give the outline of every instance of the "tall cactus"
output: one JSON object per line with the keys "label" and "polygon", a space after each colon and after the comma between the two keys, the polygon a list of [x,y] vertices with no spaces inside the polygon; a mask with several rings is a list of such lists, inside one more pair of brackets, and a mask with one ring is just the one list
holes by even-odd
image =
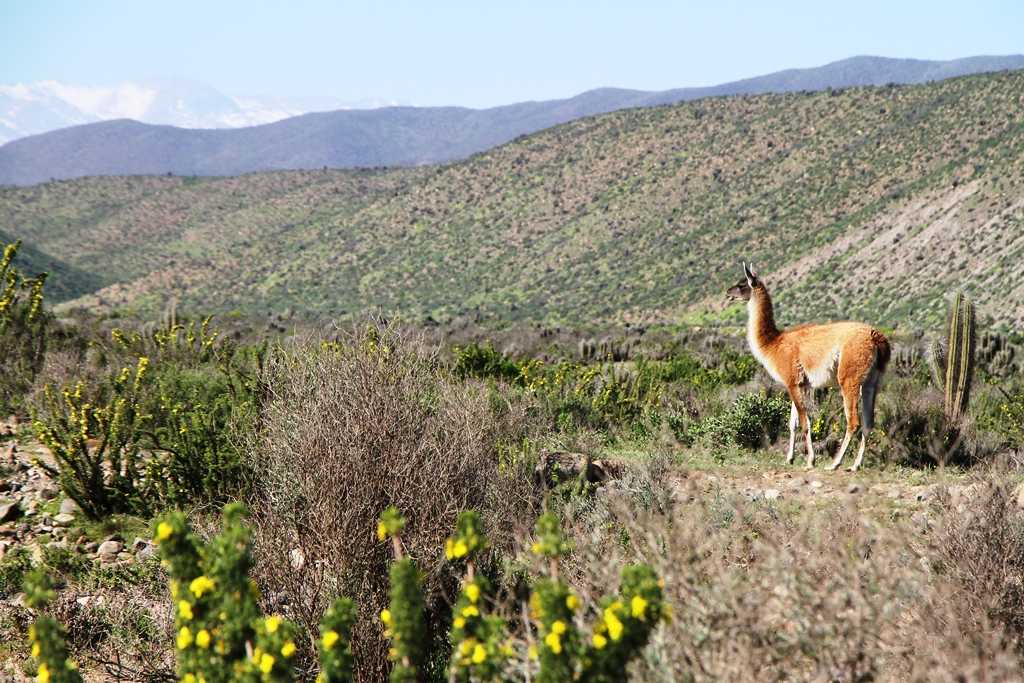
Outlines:
{"label": "tall cactus", "polygon": [[944,348],[939,342],[933,342],[930,355],[933,377],[937,385],[943,388],[945,396],[945,414],[949,422],[954,424],[959,422],[967,408],[975,363],[975,318],[974,305],[961,293],[957,293],[950,310],[947,341]]}

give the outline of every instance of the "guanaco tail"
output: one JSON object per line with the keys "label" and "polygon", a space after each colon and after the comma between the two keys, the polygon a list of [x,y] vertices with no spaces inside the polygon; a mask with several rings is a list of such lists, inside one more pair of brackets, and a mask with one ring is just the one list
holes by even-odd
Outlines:
{"label": "guanaco tail", "polygon": [[[801,325],[784,330],[776,328],[772,302],[766,287],[749,266],[743,263],[744,278],[728,290],[728,297],[747,301],[748,312],[747,337],[752,353],[773,378],[785,386],[791,400],[790,438],[786,462],[793,463],[797,423],[805,434],[808,470],[813,467],[814,459],[810,422],[805,406],[805,398],[811,388],[836,382],[842,392],[847,429],[840,448],[828,469],[838,468],[858,427],[862,428],[858,453],[849,471],[855,471],[861,466],[865,451],[867,434],[873,429],[875,398],[891,352],[888,340],[880,331],[864,323],[846,322]],[[858,402],[861,416],[858,420]]]}

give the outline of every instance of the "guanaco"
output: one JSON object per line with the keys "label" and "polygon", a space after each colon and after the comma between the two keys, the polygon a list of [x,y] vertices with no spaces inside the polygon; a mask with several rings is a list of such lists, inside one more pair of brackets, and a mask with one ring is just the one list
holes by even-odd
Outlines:
{"label": "guanaco", "polygon": [[[862,428],[858,453],[849,471],[855,471],[861,466],[865,451],[867,433],[873,429],[875,398],[891,352],[888,340],[880,331],[864,323],[846,321],[822,324],[804,324],[781,331],[776,327],[772,301],[764,284],[747,264],[743,263],[744,278],[727,291],[729,298],[747,301],[748,312],[747,337],[753,355],[774,379],[784,385],[791,399],[790,438],[786,462],[793,463],[797,423],[805,434],[807,457],[806,468],[811,469],[815,461],[809,417],[805,408],[805,399],[811,388],[837,382],[843,397],[846,433],[838,452],[828,468],[834,470],[839,467],[858,427]],[[861,409],[861,420],[858,420],[858,402]]]}

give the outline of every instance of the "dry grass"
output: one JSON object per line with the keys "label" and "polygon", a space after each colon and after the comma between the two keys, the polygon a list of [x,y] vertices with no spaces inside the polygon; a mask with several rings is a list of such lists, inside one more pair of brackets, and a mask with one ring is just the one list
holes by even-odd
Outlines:
{"label": "dry grass", "polygon": [[990,479],[960,515],[943,502],[936,503],[928,530],[900,518],[882,526],[861,516],[856,508],[842,505],[818,512],[715,496],[685,506],[674,501],[688,499],[657,473],[633,475],[575,519],[575,577],[587,594],[599,594],[612,584],[623,562],[650,561],[664,578],[676,619],[659,632],[636,676],[646,681],[914,681],[1021,680],[1020,647],[1024,614],[1024,514],[1014,503],[1002,476]]}

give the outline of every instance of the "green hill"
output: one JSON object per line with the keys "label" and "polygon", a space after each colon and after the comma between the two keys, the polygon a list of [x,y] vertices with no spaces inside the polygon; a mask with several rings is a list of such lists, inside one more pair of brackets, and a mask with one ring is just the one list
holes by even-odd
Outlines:
{"label": "green hill", "polygon": [[945,293],[965,288],[986,313],[1009,325],[1024,322],[1024,279],[1017,274],[1024,244],[1024,72],[1011,72],[904,87],[859,88],[819,93],[715,98],[669,106],[627,110],[569,122],[449,166],[379,171],[307,171],[266,173],[224,179],[160,177],[95,178],[0,190],[0,227],[100,280],[103,287],[68,304],[141,310],[163,308],[172,297],[194,309],[348,314],[370,308],[444,320],[474,311],[499,321],[538,320],[553,322],[721,320],[737,316],[737,309],[724,310],[724,289],[739,277],[739,261],[751,259],[773,289],[783,320],[856,317],[888,325],[917,325],[940,317]]}

